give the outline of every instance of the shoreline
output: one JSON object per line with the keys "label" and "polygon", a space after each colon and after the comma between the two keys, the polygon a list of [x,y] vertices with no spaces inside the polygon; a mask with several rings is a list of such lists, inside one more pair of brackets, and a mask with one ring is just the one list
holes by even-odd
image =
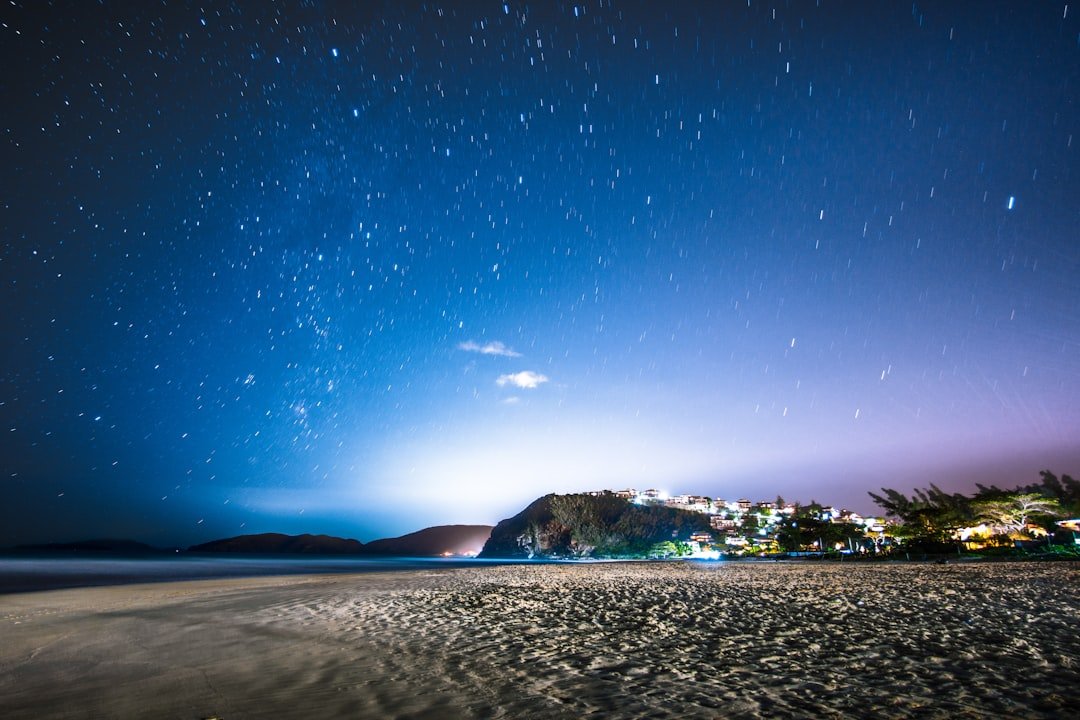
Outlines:
{"label": "shoreline", "polygon": [[419,557],[347,558],[331,555],[202,554],[154,556],[108,554],[70,554],[0,553],[0,596],[69,589],[82,589],[236,578],[315,577],[334,575],[350,576],[416,570],[493,567],[507,565],[576,565],[637,564],[656,567],[671,563],[690,563],[705,566],[727,564],[764,565],[787,564],[825,567],[835,565],[882,566],[896,564],[972,564],[1080,562],[1080,557],[1049,553],[1028,555],[962,556],[942,555],[905,558],[897,556],[795,556],[780,554],[769,556],[735,556],[715,558],[688,557],[655,559],[645,558],[469,558]]}
{"label": "shoreline", "polygon": [[415,557],[344,558],[336,555],[198,554],[154,556],[114,554],[54,554],[0,553],[0,596],[50,590],[177,582],[189,580],[253,577],[288,577],[304,575],[355,575],[423,569],[485,566],[493,563],[469,558]]}
{"label": "shoreline", "polygon": [[0,703],[6,718],[129,717],[243,717],[480,718],[673,718],[841,716],[921,717],[990,716],[1061,717],[1080,702],[1080,640],[1074,630],[1080,608],[1080,563],[949,564],[661,563],[620,562],[513,565],[342,575],[236,578],[65,590],[0,596]]}

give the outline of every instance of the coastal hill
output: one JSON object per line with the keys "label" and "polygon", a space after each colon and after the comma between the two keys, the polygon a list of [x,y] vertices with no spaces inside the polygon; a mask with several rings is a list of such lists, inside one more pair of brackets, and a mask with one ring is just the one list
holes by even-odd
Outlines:
{"label": "coastal hill", "polygon": [[414,556],[464,555],[477,553],[493,529],[489,525],[451,525],[431,527],[399,537],[376,540],[366,544],[354,539],[346,539],[324,535],[305,534],[293,536],[276,533],[245,535],[213,541],[189,547],[190,552],[208,553],[213,552],[294,554]]}
{"label": "coastal hill", "polygon": [[480,554],[480,558],[591,557],[643,556],[655,544],[667,541],[686,541],[695,532],[710,530],[709,517],[703,514],[657,505],[638,505],[610,494],[583,494],[561,495],[550,494],[536,500],[518,514],[497,524]]}
{"label": "coastal hill", "polygon": [[122,539],[102,538],[70,542],[18,545],[13,550],[24,552],[62,552],[67,553],[90,552],[132,554],[144,554],[161,553],[165,551],[134,540]]}
{"label": "coastal hill", "polygon": [[359,554],[363,552],[364,545],[356,540],[339,538],[330,536],[305,534],[294,536],[277,533],[244,535],[212,541],[190,547],[188,551],[195,552],[275,553],[286,554],[296,553],[315,554]]}
{"label": "coastal hill", "polygon": [[480,551],[491,534],[493,528],[489,525],[450,525],[431,527],[395,538],[375,540],[364,545],[364,552],[368,554],[381,554],[401,556],[456,555],[475,555]]}

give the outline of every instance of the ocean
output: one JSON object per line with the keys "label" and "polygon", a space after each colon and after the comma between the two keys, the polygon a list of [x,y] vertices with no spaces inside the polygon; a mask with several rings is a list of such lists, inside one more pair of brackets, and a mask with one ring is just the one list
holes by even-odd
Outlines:
{"label": "ocean", "polygon": [[8,553],[0,554],[0,594],[29,592],[54,589],[217,578],[310,574],[365,573],[407,570],[464,567],[495,564],[510,564],[514,561],[492,561],[469,558],[422,558],[285,555],[205,554],[184,553],[140,555],[123,555],[107,553]]}

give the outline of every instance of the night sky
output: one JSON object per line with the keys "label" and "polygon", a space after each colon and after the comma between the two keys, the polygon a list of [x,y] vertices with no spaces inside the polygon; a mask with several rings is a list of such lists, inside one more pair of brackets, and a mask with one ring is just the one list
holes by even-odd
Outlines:
{"label": "night sky", "polygon": [[937,2],[429,3],[5,2],[0,9],[0,164],[0,463],[0,544],[110,536],[182,544],[249,532],[322,532],[369,540],[443,523],[496,523],[543,493],[633,487],[756,499],[816,500],[874,513],[867,490],[928,486],[971,492],[976,481],[1008,486],[1037,481],[1039,469],[1080,473],[1080,7],[1060,2]]}

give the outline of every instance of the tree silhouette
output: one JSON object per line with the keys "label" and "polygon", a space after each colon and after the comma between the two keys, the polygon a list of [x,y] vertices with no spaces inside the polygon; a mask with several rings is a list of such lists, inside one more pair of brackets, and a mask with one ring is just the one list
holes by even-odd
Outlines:
{"label": "tree silhouette", "polygon": [[915,489],[911,498],[894,489],[882,488],[883,496],[870,492],[872,498],[889,516],[902,520],[904,533],[909,539],[935,542],[945,542],[951,540],[957,530],[970,524],[975,519],[971,499],[959,493],[947,493],[932,483],[928,489]]}

